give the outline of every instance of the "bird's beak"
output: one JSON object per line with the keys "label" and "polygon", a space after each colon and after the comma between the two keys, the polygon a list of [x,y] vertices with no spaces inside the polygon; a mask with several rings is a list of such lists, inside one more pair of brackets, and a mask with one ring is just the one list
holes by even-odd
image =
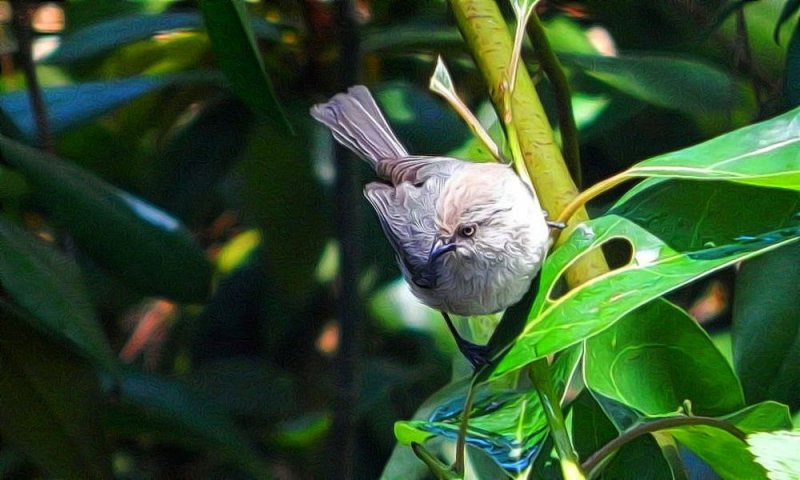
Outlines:
{"label": "bird's beak", "polygon": [[437,258],[446,253],[455,250],[457,246],[451,239],[437,238],[432,247],[429,253],[428,264],[432,264]]}

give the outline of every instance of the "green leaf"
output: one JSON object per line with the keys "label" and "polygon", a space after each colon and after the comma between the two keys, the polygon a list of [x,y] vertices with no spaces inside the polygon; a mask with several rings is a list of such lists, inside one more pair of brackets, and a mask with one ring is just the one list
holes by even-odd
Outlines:
{"label": "green leaf", "polygon": [[[506,355],[494,369],[492,376],[496,377],[520,368],[539,358],[559,351],[607,328],[625,315],[655,298],[714,271],[739,261],[796,240],[800,232],[797,227],[778,230],[717,246],[682,252],[672,248],[659,238],[629,220],[611,214],[582,224],[543,264],[541,293],[531,309],[525,329]],[[566,269],[581,255],[608,242],[613,239],[628,241],[632,249],[632,258],[629,264],[602,275],[570,291],[557,299],[551,298],[558,280]]]}
{"label": "green leaf", "polygon": [[755,462],[752,454],[747,450],[746,445],[742,440],[723,430],[703,425],[680,427],[669,431],[681,444],[688,448],[705,462],[724,480],[738,480],[745,479],[752,480],[767,479],[766,473],[762,467]]}
{"label": "green leaf", "polygon": [[204,254],[194,243],[187,232],[178,221],[144,201],[111,185],[89,173],[54,156],[0,136],[0,150],[5,161],[23,173],[31,185],[38,201],[49,209],[55,220],[68,229],[75,239],[94,259],[143,293],[189,302],[202,302],[208,297],[212,270]]}
{"label": "green leaf", "polygon": [[752,435],[747,438],[750,450],[756,456],[756,461],[766,469],[770,480],[790,480],[800,478],[800,457],[798,453],[800,449],[800,431],[782,431],[784,432],[762,433]]}
{"label": "green leaf", "polygon": [[587,55],[560,53],[559,58],[566,68],[578,69],[582,73],[633,97],[662,108],[672,109],[691,114],[707,114],[711,112],[726,112],[732,110],[744,97],[731,77],[722,70],[696,60],[664,55],[626,54],[617,56]]}
{"label": "green leaf", "polygon": [[[466,440],[467,444],[482,451],[507,472],[519,474],[526,471],[540,451],[549,429],[539,396],[535,389],[520,390],[503,389],[487,383],[474,387],[478,389],[469,419]],[[453,389],[448,396],[440,395],[435,403],[429,400],[428,404],[435,406],[425,412],[424,419],[398,422],[395,431],[398,441],[407,444],[424,441],[434,436],[456,440],[461,424],[466,391]],[[577,347],[557,357],[552,367],[553,380],[558,389],[557,394],[562,395],[577,365],[582,350]]]}
{"label": "green leaf", "polygon": [[800,271],[797,267],[800,261],[800,245],[792,244],[745,263],[738,272],[733,307],[733,340],[734,362],[749,403],[770,399],[785,403],[795,410],[800,407],[800,385],[797,380],[800,376],[800,312],[797,307],[797,300],[800,296]]}
{"label": "green leaf", "polygon": [[0,429],[4,442],[15,446],[47,473],[48,478],[112,478],[105,438],[98,419],[99,397],[100,391],[96,373],[87,362],[57,342],[30,328],[35,321],[5,302],[0,300],[0,406]]}
{"label": "green leaf", "polygon": [[584,370],[586,384],[593,391],[650,416],[663,415],[678,411],[686,400],[690,400],[693,413],[703,415],[721,415],[745,406],[741,387],[732,369],[707,335],[692,318],[681,309],[660,298],[626,315],[611,327],[586,341],[586,359]]}
{"label": "green leaf", "polygon": [[218,66],[230,81],[232,90],[244,100],[256,112],[265,116],[286,133],[291,132],[292,128],[285,116],[276,98],[269,78],[266,73],[249,20],[244,0],[200,0],[200,6]]}
{"label": "green leaf", "polygon": [[176,382],[150,375],[138,373],[129,373],[124,375],[119,386],[119,400],[107,406],[104,419],[107,429],[119,435],[134,438],[146,436],[196,450],[204,451],[222,461],[230,462],[256,478],[273,478],[271,470],[226,412],[209,399]]}
{"label": "green leaf", "polygon": [[[100,116],[128,103],[140,96],[169,86],[200,82],[220,83],[221,77],[213,74],[179,74],[160,76],[141,76],[106,82],[89,82],[43,89],[43,95],[47,110],[51,130],[56,134]],[[0,107],[12,120],[16,128],[29,140],[37,136],[37,126],[26,91],[17,91],[0,96]]]}
{"label": "green leaf", "polygon": [[78,267],[73,260],[63,255],[52,247],[34,238],[12,222],[0,217],[0,285],[6,293],[31,315],[30,319],[37,328],[69,342],[97,365],[111,372],[116,372],[117,366],[113,353],[98,321],[88,296]]}
{"label": "green leaf", "polygon": [[[672,480],[671,468],[662,454],[661,450],[652,436],[642,436],[624,445],[603,469],[602,478],[623,480],[632,479]],[[618,431],[595,400],[591,396],[588,392],[584,391],[570,406],[572,437],[579,458],[585,459],[612,440],[618,435]]]}
{"label": "green leaf", "polygon": [[652,158],[639,163],[625,172],[630,176],[664,177],[711,180],[726,180],[758,186],[800,190],[800,107],[776,117],[739,129],[692,147]]}
{"label": "green leaf", "polygon": [[678,251],[695,250],[723,245],[739,240],[743,241],[775,229],[791,227],[800,224],[800,194],[792,190],[768,189],[730,182],[697,181],[689,180],[647,179],[630,191],[612,207],[609,213],[621,216],[633,221]]}
{"label": "green leaf", "polygon": [[800,0],[786,0],[782,9],[779,17],[776,23],[775,28],[773,34],[773,38],[776,44],[780,44],[780,30],[783,24],[791,18],[796,12],[800,7]]}
{"label": "green leaf", "polygon": [[[54,52],[43,59],[44,63],[67,64],[88,59],[122,46],[138,41],[147,39],[162,32],[180,30],[196,30],[202,28],[203,24],[201,14],[194,12],[169,12],[156,15],[140,14],[127,15],[92,24],[65,37]],[[280,34],[275,26],[254,16],[250,21],[255,34],[259,38],[276,41],[280,39]]]}
{"label": "green leaf", "polygon": [[783,93],[788,107],[796,107],[800,106],[800,21],[799,19],[793,31],[789,44],[787,48],[785,62],[786,60],[783,88]]}

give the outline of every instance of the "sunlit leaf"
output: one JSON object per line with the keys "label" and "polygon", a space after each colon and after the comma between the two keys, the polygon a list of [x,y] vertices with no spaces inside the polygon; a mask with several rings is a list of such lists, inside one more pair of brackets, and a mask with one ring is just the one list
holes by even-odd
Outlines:
{"label": "sunlit leaf", "polygon": [[[800,238],[800,230],[796,227],[766,232],[762,235],[739,240],[732,239],[728,244],[683,252],[677,251],[643,228],[628,220],[614,215],[609,215],[582,224],[559,249],[554,252],[544,264],[542,272],[542,291],[531,311],[527,325],[520,336],[494,370],[493,375],[498,376],[522,367],[537,359],[561,350],[605,329],[631,311],[655,298],[711,272]],[[557,281],[567,267],[585,252],[598,247],[613,239],[624,239],[633,249],[632,261],[627,265],[604,274],[570,291],[557,299],[551,298]]]}
{"label": "sunlit leaf", "polygon": [[108,268],[138,290],[152,295],[169,297],[176,300],[200,302],[206,299],[210,290],[211,268],[203,253],[192,240],[189,234],[177,220],[146,202],[55,156],[32,148],[0,136],[0,150],[5,161],[23,173],[31,185],[38,202],[47,208],[55,220],[68,229],[78,243],[99,263]]}
{"label": "sunlit leaf", "polygon": [[631,176],[642,176],[726,180],[760,186],[800,190],[800,107],[776,117],[737,130],[692,147],[652,158],[639,163],[626,172]]}
{"label": "sunlit leaf", "polygon": [[60,253],[51,245],[44,244],[7,219],[0,217],[0,284],[5,292],[30,314],[30,318],[39,329],[69,342],[83,354],[100,366],[110,371],[116,371],[116,364],[112,351],[99,323],[85,289],[78,266],[69,258]]}
{"label": "sunlit leaf", "polygon": [[286,133],[291,131],[291,127],[286,118],[273,90],[271,82],[267,74],[251,28],[245,2],[241,0],[201,0],[200,5],[207,31],[210,38],[217,63],[230,82],[232,90],[257,112],[269,119]]}
{"label": "sunlit leaf", "polygon": [[104,433],[100,425],[98,415],[100,392],[96,371],[87,362],[57,342],[29,327],[36,321],[5,302],[0,300],[0,425],[3,441],[16,447],[52,478],[113,478]]}
{"label": "sunlit leaf", "polygon": [[770,480],[791,480],[800,478],[800,457],[798,453],[800,449],[800,431],[782,431],[769,433],[760,433],[749,436],[747,440],[750,451],[756,456],[756,461],[766,469]]}
{"label": "sunlit leaf", "polygon": [[591,390],[628,406],[646,415],[662,415],[677,411],[688,400],[694,413],[702,415],[723,415],[745,406],[741,387],[729,364],[715,347],[706,333],[681,309],[663,300],[658,299],[626,315],[608,329],[586,341],[585,382]]}
{"label": "sunlit leaf", "polygon": [[[467,444],[484,452],[507,472],[519,474],[527,470],[540,451],[549,429],[539,396],[535,389],[521,390],[497,390],[486,384],[480,386],[470,415],[466,439]],[[439,399],[425,414],[424,419],[398,422],[395,428],[397,438],[402,444],[420,443],[434,436],[438,436],[453,440],[457,438],[461,422],[466,392],[456,390],[447,397]],[[577,348],[556,359],[552,368],[554,383],[558,386],[557,394],[561,396],[580,358],[581,349]]]}

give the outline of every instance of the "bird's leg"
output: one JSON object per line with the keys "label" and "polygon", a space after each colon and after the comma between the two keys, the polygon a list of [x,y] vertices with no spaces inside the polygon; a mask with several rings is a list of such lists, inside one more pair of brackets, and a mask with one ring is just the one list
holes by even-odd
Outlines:
{"label": "bird's leg", "polygon": [[446,312],[442,311],[442,314],[459,350],[462,354],[472,365],[475,370],[489,363],[488,355],[489,353],[489,349],[487,345],[479,345],[465,340],[458,332],[449,316]]}
{"label": "bird's leg", "polygon": [[561,230],[565,229],[567,225],[566,223],[554,221],[549,220],[549,215],[547,211],[543,211],[546,223],[550,228],[555,228]]}

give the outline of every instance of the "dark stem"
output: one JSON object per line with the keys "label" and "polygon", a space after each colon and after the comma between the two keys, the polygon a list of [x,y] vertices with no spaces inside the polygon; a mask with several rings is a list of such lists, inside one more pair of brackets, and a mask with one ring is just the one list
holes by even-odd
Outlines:
{"label": "dark stem", "polygon": [[666,429],[691,425],[704,425],[723,430],[729,433],[740,440],[744,441],[746,437],[745,433],[740,430],[736,427],[724,421],[709,417],[695,416],[684,416],[682,417],[672,417],[655,420],[642,424],[625,431],[602,447],[589,457],[582,465],[583,471],[590,473],[607,457],[627,443],[643,435]]}
{"label": "dark stem", "polygon": [[571,99],[571,92],[568,81],[561,64],[550,45],[541,22],[537,14],[533,12],[527,25],[526,31],[532,43],[540,66],[553,86],[556,100],[557,113],[561,135],[564,160],[576,185],[581,188],[582,180],[578,132],[574,117]]}
{"label": "dark stem", "polygon": [[13,13],[13,29],[18,41],[19,51],[19,59],[25,78],[27,90],[37,129],[39,145],[42,149],[53,152],[53,140],[47,116],[46,106],[36,72],[35,64],[32,55],[32,35],[31,26],[32,8],[26,0],[12,1]]}
{"label": "dark stem", "polygon": [[[360,192],[356,167],[357,163],[345,148],[337,144],[335,154],[337,173],[335,187],[335,210],[336,232],[340,249],[339,281],[340,293],[336,312],[340,323],[340,334],[336,378],[336,394],[333,422],[330,435],[330,478],[341,479],[354,478],[357,428],[356,408],[358,396],[357,380],[360,332],[362,323],[362,305],[358,288],[360,276],[361,255],[360,242]],[[359,41],[353,0],[340,0],[336,3],[340,49],[341,82],[343,87],[356,83],[359,69]]]}

